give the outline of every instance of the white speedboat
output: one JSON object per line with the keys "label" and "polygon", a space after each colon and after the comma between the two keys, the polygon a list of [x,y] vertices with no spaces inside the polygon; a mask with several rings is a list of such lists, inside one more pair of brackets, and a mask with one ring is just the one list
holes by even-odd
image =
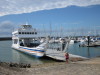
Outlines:
{"label": "white speedboat", "polygon": [[33,56],[40,57],[44,56],[46,48],[47,42],[39,43],[41,42],[37,39],[38,37],[38,35],[36,34],[38,34],[36,30],[37,29],[32,28],[32,26],[30,25],[21,25],[21,27],[16,30],[12,32],[12,48],[16,49],[17,50],[28,54]]}

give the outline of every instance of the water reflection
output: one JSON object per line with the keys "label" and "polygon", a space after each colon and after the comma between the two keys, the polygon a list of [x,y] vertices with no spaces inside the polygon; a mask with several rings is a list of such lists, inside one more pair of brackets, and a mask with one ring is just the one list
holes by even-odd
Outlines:
{"label": "water reflection", "polygon": [[[11,43],[13,42],[9,41],[0,41],[0,61],[6,62],[10,62],[25,63],[40,64],[51,62],[56,62],[52,60],[47,58],[46,60],[46,58],[40,59],[36,58],[31,56],[18,51],[13,49],[11,49]],[[79,43],[74,43],[76,44],[70,44],[67,51],[68,52],[72,54],[79,55],[85,57],[92,58],[93,57],[100,56],[100,47],[79,47]]]}
{"label": "water reflection", "polygon": [[75,43],[75,44],[70,45],[67,51],[72,54],[79,55],[85,57],[90,58],[98,56],[100,56],[100,47],[79,47],[79,43]]}
{"label": "water reflection", "polygon": [[90,54],[90,50],[88,46],[87,49],[87,57],[90,58],[91,57]]}
{"label": "water reflection", "polygon": [[13,62],[22,63],[27,63],[31,64],[29,63],[36,64],[43,64],[43,61],[39,60],[39,59],[28,55],[13,49],[12,50],[12,54]]}

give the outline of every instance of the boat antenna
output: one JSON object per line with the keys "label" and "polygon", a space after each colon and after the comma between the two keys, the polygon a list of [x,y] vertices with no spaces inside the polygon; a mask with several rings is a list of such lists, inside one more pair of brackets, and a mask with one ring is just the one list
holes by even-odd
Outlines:
{"label": "boat antenna", "polygon": [[43,29],[45,36],[47,36],[46,31],[43,23]]}
{"label": "boat antenna", "polygon": [[60,29],[61,33],[60,31],[60,37],[63,38],[63,28],[61,23]]}

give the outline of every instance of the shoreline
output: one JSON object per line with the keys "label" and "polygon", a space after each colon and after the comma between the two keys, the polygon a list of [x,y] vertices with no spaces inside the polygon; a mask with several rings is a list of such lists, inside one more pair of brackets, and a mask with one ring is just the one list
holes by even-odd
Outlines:
{"label": "shoreline", "polygon": [[[76,59],[72,58],[74,59],[69,59],[69,63],[67,65],[66,62],[59,62],[49,63],[43,64],[33,65],[29,68],[22,68],[14,67],[4,66],[0,65],[0,75],[48,75],[46,74],[51,75],[62,75],[60,74],[64,75],[68,74],[66,75],[95,75],[95,71],[97,74],[98,75],[100,74],[99,69],[100,71],[100,57],[96,57],[94,58],[93,58],[85,60],[80,59]],[[93,74],[90,73],[92,72]]]}
{"label": "shoreline", "polygon": [[[56,60],[56,59],[50,58],[48,57],[49,59],[53,60],[54,62],[50,62],[50,63],[49,62],[48,63],[43,63],[43,64],[33,64],[31,63],[31,64],[27,64],[27,63],[16,63],[16,62],[2,62],[2,61],[0,61],[0,66],[3,66],[3,67],[14,67],[14,68],[32,68],[32,67],[36,67],[36,66],[47,66],[47,65],[56,65],[56,64],[63,64],[63,63],[66,63],[66,61]],[[84,61],[84,60],[89,60],[89,59],[83,58],[78,56],[78,57],[73,57],[73,56],[69,57],[68,61],[69,61],[69,64],[74,62],[73,62]],[[31,65],[28,67],[28,65]],[[24,66],[24,67],[23,67]],[[25,67],[26,66],[26,67]]]}

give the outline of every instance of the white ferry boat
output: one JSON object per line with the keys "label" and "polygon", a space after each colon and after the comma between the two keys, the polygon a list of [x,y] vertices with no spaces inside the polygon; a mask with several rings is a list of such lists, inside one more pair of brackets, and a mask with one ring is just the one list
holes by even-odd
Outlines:
{"label": "white ferry boat", "polygon": [[32,28],[32,26],[30,25],[21,25],[21,27],[16,30],[12,32],[12,48],[16,49],[17,50],[28,54],[33,56],[40,57],[44,56],[46,48],[47,42],[40,43],[40,41],[38,39],[38,35],[36,34],[38,34],[36,30],[37,29]]}

